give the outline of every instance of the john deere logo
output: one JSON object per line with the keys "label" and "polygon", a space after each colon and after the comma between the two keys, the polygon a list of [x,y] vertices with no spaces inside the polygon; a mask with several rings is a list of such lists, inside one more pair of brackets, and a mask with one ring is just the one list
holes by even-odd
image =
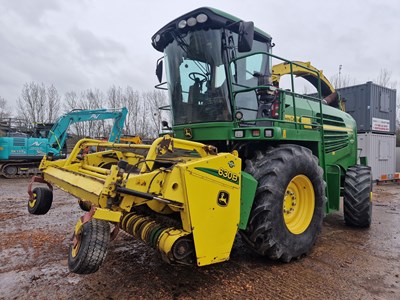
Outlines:
{"label": "john deere logo", "polygon": [[186,138],[191,139],[192,137],[192,130],[189,128],[184,128],[184,134]]}
{"label": "john deere logo", "polygon": [[225,207],[228,205],[229,199],[229,193],[225,191],[220,191],[218,195],[218,197],[217,201],[218,205]]}
{"label": "john deere logo", "polygon": [[229,167],[231,168],[235,167],[235,163],[233,161],[229,161],[228,164]]}

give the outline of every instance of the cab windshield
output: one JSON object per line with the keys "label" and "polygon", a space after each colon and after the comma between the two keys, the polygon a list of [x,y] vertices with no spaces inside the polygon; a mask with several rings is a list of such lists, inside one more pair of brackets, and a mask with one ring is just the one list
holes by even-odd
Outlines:
{"label": "cab windshield", "polygon": [[[232,121],[232,106],[244,114],[245,119],[257,119],[258,102],[255,89],[260,83],[260,79],[269,81],[271,77],[271,65],[270,58],[267,54],[270,50],[270,42],[254,40],[252,50],[246,53],[237,53],[238,34],[222,29],[210,29],[193,31],[179,35],[175,32],[174,40],[164,49],[168,87],[170,95],[174,125],[178,125],[205,122],[223,122]],[[233,92],[234,98],[231,106],[230,97]],[[227,72],[230,61],[230,74]],[[227,81],[227,73],[231,77]],[[228,87],[230,81],[233,88]],[[240,92],[243,88],[247,92]]]}
{"label": "cab windshield", "polygon": [[171,100],[173,117],[175,125],[203,122],[217,121],[231,121],[232,117],[231,108],[229,102],[228,87],[222,53],[221,30],[200,30],[187,33],[176,37],[173,42],[165,48],[165,57],[168,88]]}

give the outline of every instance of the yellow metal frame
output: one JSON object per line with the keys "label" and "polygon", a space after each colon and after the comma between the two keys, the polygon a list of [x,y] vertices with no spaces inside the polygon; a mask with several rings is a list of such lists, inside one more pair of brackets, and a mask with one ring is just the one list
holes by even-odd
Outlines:
{"label": "yellow metal frame", "polygon": [[[197,264],[200,266],[215,263],[229,259],[240,219],[241,160],[236,153],[217,153],[216,148],[192,141],[175,139],[167,135],[154,141],[152,145],[128,144],[117,144],[89,139],[79,141],[67,159],[54,161],[50,161],[44,158],[40,166],[45,180],[57,186],[84,201],[89,201],[94,208],[93,218],[119,223],[123,215],[129,213],[139,205],[146,205],[155,212],[168,215],[175,212],[180,215],[182,228],[172,228],[167,226],[160,235],[156,246],[165,258],[171,258],[171,250],[174,244],[179,238],[190,235],[194,242]],[[128,220],[126,226],[137,238],[145,240],[155,222],[140,215]],[[105,151],[82,155],[84,148],[93,146]],[[120,160],[126,161],[129,167],[135,170],[130,172],[117,166]],[[75,235],[78,236],[83,225],[81,219],[75,227]],[[156,162],[167,162],[170,167],[157,167]],[[106,161],[108,168],[103,167]]]}
{"label": "yellow metal frame", "polygon": [[[305,75],[309,75],[318,78],[318,74],[320,79],[329,89],[333,94],[335,91],[335,89],[330,82],[324,75],[322,70],[319,70],[311,65],[311,63],[309,62],[294,61],[295,64],[292,65],[292,71],[295,76],[301,77]],[[272,82],[279,82],[281,77],[284,75],[291,74],[291,69],[289,63],[283,63],[272,66]],[[313,72],[308,69],[315,70]]]}

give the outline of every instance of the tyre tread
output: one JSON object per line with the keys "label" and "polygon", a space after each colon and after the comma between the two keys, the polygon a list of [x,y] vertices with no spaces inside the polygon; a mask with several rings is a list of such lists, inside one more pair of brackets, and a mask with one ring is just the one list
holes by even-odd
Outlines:
{"label": "tyre tread", "polygon": [[370,197],[370,193],[372,190],[372,179],[370,166],[355,165],[347,170],[345,179],[344,196],[344,217],[346,225],[361,228],[370,227],[372,216],[372,205]]}
{"label": "tyre tread", "polygon": [[79,274],[89,274],[97,271],[105,259],[110,238],[110,227],[108,222],[101,220],[93,219],[83,225],[82,237],[81,245],[76,257],[72,257],[72,244],[70,247],[69,252],[68,263],[70,271]]}
{"label": "tyre tread", "polygon": [[32,192],[37,195],[36,196],[36,202],[34,206],[32,207],[31,208],[28,202],[28,212],[35,215],[43,215],[47,213],[50,209],[52,205],[53,199],[53,192],[49,189],[45,187],[35,187]]}
{"label": "tyre tread", "polygon": [[[314,187],[323,198],[321,206],[316,215],[321,218],[317,222],[315,235],[320,232],[322,225],[322,221],[325,211],[325,205],[326,199],[324,191],[325,183],[323,180],[323,171],[318,164],[318,160],[312,153],[310,149],[295,145],[281,145],[264,152],[261,156],[258,152],[253,159],[246,161],[246,166],[245,171],[251,174],[259,183],[256,193],[251,214],[248,223],[248,228],[240,233],[249,246],[258,253],[271,259],[289,262],[292,258],[296,258],[307,253],[312,245],[306,245],[302,251],[292,251],[289,246],[279,239],[274,231],[273,225],[275,216],[273,211],[277,202],[282,203],[274,200],[283,197],[281,171],[288,167],[289,164],[298,164],[298,157],[301,157],[309,165],[316,169],[316,177],[320,177],[320,186]],[[314,236],[312,244],[314,244],[316,237]]]}

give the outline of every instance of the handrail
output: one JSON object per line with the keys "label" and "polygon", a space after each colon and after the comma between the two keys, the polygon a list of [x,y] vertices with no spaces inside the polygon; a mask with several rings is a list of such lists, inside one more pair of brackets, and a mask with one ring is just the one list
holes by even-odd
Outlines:
{"label": "handrail", "polygon": [[[229,74],[232,74],[231,66],[235,62],[241,59],[252,56],[257,55],[265,55],[269,57],[275,58],[282,61],[287,63],[290,67],[290,73],[292,92],[293,105],[294,125],[296,130],[298,127],[297,116],[296,101],[294,88],[293,65],[303,68],[315,74],[318,81],[317,90],[318,90],[319,112],[319,118],[316,119],[320,122],[317,122],[321,125],[320,129],[321,139],[321,144],[319,156],[320,161],[323,168],[324,174],[324,180],[327,181],[326,166],[325,151],[324,126],[323,117],[323,112],[321,88],[321,80],[319,71],[315,69],[312,69],[300,64],[283,58],[275,55],[271,53],[261,52],[256,52],[238,57],[231,60],[228,66],[228,70]],[[284,103],[280,103],[280,112],[285,108]],[[260,87],[248,87],[249,90],[255,90]],[[239,91],[232,92],[233,99],[235,98],[235,94]],[[282,122],[283,112],[280,116],[279,122]],[[277,122],[277,119],[271,119],[271,121]],[[328,193],[328,188],[326,188],[326,193]],[[236,107],[232,108],[236,111]]]}
{"label": "handrail", "polygon": [[[146,163],[142,167],[140,172],[144,173],[152,169],[157,156],[164,154],[175,149],[179,149],[191,151],[196,151],[202,158],[210,155],[214,155],[218,152],[215,147],[192,141],[177,139],[175,139],[168,135],[166,135],[155,140],[151,145],[135,144],[123,144],[101,141],[90,139],[83,139],[77,142],[70,155],[65,162],[65,166],[70,165],[75,162],[77,157],[84,148],[94,146],[108,148],[131,149],[144,149],[149,150],[145,159]],[[86,171],[98,171],[95,167]]]}

